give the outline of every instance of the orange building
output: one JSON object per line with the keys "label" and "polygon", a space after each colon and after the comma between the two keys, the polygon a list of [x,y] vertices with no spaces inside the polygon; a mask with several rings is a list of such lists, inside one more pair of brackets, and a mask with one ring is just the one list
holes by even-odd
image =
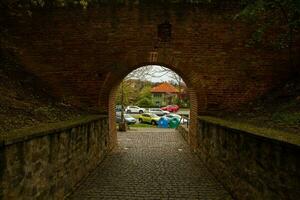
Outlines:
{"label": "orange building", "polygon": [[165,82],[156,86],[151,89],[153,103],[157,106],[159,107],[171,104],[174,104],[179,92],[177,88],[170,84],[166,82]]}

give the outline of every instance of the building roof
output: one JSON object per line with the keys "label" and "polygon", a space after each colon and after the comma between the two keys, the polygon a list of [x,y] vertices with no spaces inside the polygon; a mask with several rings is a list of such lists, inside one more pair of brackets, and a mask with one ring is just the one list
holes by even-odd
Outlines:
{"label": "building roof", "polygon": [[153,93],[178,93],[178,89],[177,89],[172,85],[168,83],[164,82],[166,83],[162,83],[152,88],[151,91]]}

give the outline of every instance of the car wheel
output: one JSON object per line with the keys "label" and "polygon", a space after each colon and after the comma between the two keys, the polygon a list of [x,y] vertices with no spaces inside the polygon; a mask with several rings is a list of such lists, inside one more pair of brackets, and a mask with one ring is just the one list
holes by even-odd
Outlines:
{"label": "car wheel", "polygon": [[139,122],[142,123],[143,123],[143,121],[140,117],[139,119]]}
{"label": "car wheel", "polygon": [[142,114],[144,112],[141,110],[140,109],[139,114]]}
{"label": "car wheel", "polygon": [[156,123],[153,119],[151,122],[152,125],[156,125]]}

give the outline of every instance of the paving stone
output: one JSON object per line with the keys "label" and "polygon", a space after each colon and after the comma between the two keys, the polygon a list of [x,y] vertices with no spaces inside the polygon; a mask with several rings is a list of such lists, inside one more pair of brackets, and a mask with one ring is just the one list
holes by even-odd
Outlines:
{"label": "paving stone", "polygon": [[111,152],[99,167],[90,174],[69,198],[71,200],[94,199],[128,199],[132,200],[151,199],[164,199],[173,200],[186,199],[217,200],[232,199],[227,191],[216,181],[195,154],[191,153],[188,146],[179,133],[173,130],[165,131],[161,131],[146,129],[144,131],[138,130],[123,133],[118,133],[118,138],[119,146]]}

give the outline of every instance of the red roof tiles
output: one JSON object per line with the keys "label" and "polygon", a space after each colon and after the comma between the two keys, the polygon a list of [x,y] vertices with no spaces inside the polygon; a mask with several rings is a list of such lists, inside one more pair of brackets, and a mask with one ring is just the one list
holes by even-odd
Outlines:
{"label": "red roof tiles", "polygon": [[161,84],[156,86],[151,89],[151,92],[154,93],[178,93],[178,91],[175,87],[168,83],[161,83]]}

